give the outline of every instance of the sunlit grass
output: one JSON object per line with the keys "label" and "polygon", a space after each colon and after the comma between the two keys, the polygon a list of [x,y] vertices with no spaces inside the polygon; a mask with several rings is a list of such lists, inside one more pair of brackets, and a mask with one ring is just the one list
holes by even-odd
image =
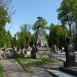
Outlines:
{"label": "sunlit grass", "polygon": [[3,67],[0,62],[0,77],[4,77],[3,71],[4,73],[3,69]]}
{"label": "sunlit grass", "polygon": [[52,57],[50,58],[45,58],[39,59],[27,58],[16,58],[16,61],[18,61],[18,63],[26,67],[35,66],[43,65],[44,64],[49,63],[54,61],[54,58]]}

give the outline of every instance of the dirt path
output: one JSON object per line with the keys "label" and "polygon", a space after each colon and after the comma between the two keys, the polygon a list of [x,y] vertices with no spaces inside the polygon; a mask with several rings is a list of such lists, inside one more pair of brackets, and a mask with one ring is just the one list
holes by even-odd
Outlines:
{"label": "dirt path", "polygon": [[31,67],[30,70],[33,70],[28,72],[24,71],[24,69],[20,66],[22,65],[20,65],[13,59],[9,60],[0,60],[0,61],[3,66],[5,73],[6,77],[52,77],[48,72],[44,71],[45,70],[39,67]]}
{"label": "dirt path", "polygon": [[25,72],[23,68],[14,60],[3,60],[1,61],[0,61],[3,66],[5,73],[6,77],[30,77],[31,75],[30,74]]}

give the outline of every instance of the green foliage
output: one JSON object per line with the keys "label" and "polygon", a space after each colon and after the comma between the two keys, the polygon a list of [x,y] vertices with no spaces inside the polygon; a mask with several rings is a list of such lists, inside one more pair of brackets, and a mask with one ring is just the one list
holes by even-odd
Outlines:
{"label": "green foliage", "polygon": [[12,36],[9,31],[7,33],[6,31],[5,40],[6,47],[10,47],[12,44]]}
{"label": "green foliage", "polygon": [[[43,29],[48,29],[48,26],[46,26],[48,23],[43,17],[41,23],[42,21],[42,25]],[[34,24],[32,28],[32,29],[36,31],[38,29],[38,25],[39,21],[38,19]]]}
{"label": "green foliage", "polygon": [[15,34],[12,40],[12,46],[15,47],[17,46],[16,34]]}
{"label": "green foliage", "polygon": [[8,14],[6,10],[1,6],[0,9],[0,47],[3,47],[5,44],[5,37],[6,31],[5,30],[5,26],[7,22],[10,22],[10,17],[9,19]]}
{"label": "green foliage", "polygon": [[31,41],[30,45],[33,46],[33,43],[35,45],[37,39],[38,29],[35,33],[34,31],[34,34],[31,35]]}
{"label": "green foliage", "polygon": [[31,38],[31,34],[28,29],[29,29],[29,28],[28,24],[25,24],[20,27],[21,28],[21,32],[17,33],[18,43],[18,47],[25,48],[23,47],[28,48],[29,44],[30,46]]}
{"label": "green foliage", "polygon": [[3,67],[0,62],[0,77],[4,77],[3,71],[4,73],[3,69]]}
{"label": "green foliage", "polygon": [[63,24],[66,24],[68,21],[68,25],[72,23],[77,17],[76,12],[77,14],[77,8],[76,10],[77,6],[77,0],[63,0],[60,7],[57,11],[59,12],[58,16],[58,20],[59,18]]}
{"label": "green foliage", "polygon": [[77,44],[77,30],[76,26],[73,26],[72,30],[73,36],[73,43],[76,44]]}
{"label": "green foliage", "polygon": [[68,38],[68,28],[67,30],[66,26],[58,25],[51,24],[50,27],[49,40],[49,46],[51,47],[52,44],[56,44],[58,46],[64,46],[64,43],[67,36]]}
{"label": "green foliage", "polygon": [[70,37],[71,35],[71,26],[74,22],[75,24],[77,20],[77,13],[76,15],[77,11],[77,0],[63,0],[60,7],[57,11],[59,12],[58,17],[58,18],[61,22],[63,25],[68,24],[69,25],[70,33]]}
{"label": "green foliage", "polygon": [[0,29],[1,31],[3,27],[4,28],[6,23],[9,22],[10,22],[10,18],[8,17],[6,16],[8,16],[8,12],[2,7],[0,7]]}

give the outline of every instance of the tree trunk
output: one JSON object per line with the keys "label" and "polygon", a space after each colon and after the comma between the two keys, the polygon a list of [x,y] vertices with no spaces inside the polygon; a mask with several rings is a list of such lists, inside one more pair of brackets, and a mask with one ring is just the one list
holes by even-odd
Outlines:
{"label": "tree trunk", "polygon": [[69,26],[70,34],[70,38],[71,36],[71,23]]}

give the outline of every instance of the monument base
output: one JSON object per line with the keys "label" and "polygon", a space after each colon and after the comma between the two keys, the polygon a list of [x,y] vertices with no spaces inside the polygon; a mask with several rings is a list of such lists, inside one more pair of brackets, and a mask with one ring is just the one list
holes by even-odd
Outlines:
{"label": "monument base", "polygon": [[52,52],[47,50],[44,51],[40,50],[41,51],[37,51],[36,54],[36,58],[42,58],[51,57],[52,56]]}
{"label": "monument base", "polygon": [[68,67],[60,67],[60,70],[70,74],[75,75],[77,76],[77,66],[74,66],[70,67],[66,68]]}
{"label": "monument base", "polygon": [[51,51],[51,49],[38,49],[34,51],[32,55],[33,58],[42,58],[51,57],[53,55]]}

